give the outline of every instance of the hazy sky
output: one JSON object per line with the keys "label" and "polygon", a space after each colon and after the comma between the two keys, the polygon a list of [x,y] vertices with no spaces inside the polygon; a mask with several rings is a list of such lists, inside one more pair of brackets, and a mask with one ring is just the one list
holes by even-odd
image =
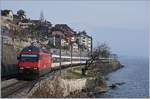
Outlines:
{"label": "hazy sky", "polygon": [[28,18],[35,19],[39,19],[40,13],[41,10],[42,12],[43,10],[45,19],[49,20],[53,24],[67,24],[72,28],[77,31],[79,31],[86,30],[88,34],[92,36],[94,40],[94,46],[96,46],[98,42],[99,43],[106,42],[110,45],[112,52],[116,53],[120,55],[137,56],[148,56],[148,35],[149,37],[148,30],[148,1],[133,1],[124,1],[126,0],[121,1],[117,0],[111,1],[110,0],[106,1],[91,1],[58,1],[50,1],[46,0],[44,1],[40,0],[32,1],[28,0],[24,1],[25,2],[19,0],[17,1],[10,1],[6,0],[6,1],[3,0],[1,4],[1,8],[4,9],[12,9],[15,14],[17,10],[22,9],[26,11],[27,15]]}

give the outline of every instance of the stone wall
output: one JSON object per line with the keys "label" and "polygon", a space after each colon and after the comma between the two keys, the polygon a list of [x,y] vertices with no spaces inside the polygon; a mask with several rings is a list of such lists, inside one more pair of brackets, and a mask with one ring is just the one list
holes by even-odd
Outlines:
{"label": "stone wall", "polygon": [[1,72],[2,76],[1,74],[2,78],[4,76],[15,74],[17,73],[17,66],[16,66],[18,61],[17,60],[17,54],[15,49],[13,45],[9,45],[8,43],[8,45],[4,44],[2,46],[1,57],[2,55],[1,62],[1,67],[2,65],[1,70]]}
{"label": "stone wall", "polygon": [[76,92],[76,91],[80,92],[85,89],[85,90],[87,89],[89,91],[93,92],[98,91],[96,92],[106,91],[107,89],[106,83],[101,79],[95,78],[90,78],[92,77],[88,78],[74,79],[63,79],[59,77],[58,78],[56,77],[57,78],[53,77],[55,78],[50,78],[43,80],[42,81],[37,83],[33,89],[32,89],[28,95],[28,97],[37,98],[49,98],[56,97],[54,98],[58,97],[56,98],[63,97],[70,97],[70,94]]}

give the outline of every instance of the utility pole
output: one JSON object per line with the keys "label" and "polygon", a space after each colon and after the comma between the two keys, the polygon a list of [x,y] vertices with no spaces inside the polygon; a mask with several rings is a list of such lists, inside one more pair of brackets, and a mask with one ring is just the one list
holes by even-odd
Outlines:
{"label": "utility pole", "polygon": [[91,55],[93,51],[93,39],[91,35]]}
{"label": "utility pole", "polygon": [[71,70],[72,68],[72,41],[71,43]]}
{"label": "utility pole", "polygon": [[80,52],[80,68],[81,66],[81,45],[79,46]]}
{"label": "utility pole", "polygon": [[60,50],[59,55],[59,59],[60,57],[59,61],[60,59],[60,67],[59,65],[60,69],[60,76],[61,74],[61,36],[59,36],[59,50],[60,48],[59,52]]}

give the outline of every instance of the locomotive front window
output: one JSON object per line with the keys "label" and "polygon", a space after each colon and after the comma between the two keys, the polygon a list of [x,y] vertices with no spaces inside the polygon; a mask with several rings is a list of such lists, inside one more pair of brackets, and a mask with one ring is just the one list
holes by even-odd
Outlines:
{"label": "locomotive front window", "polygon": [[38,55],[34,55],[22,54],[21,57],[20,61],[29,62],[34,62],[38,61],[39,58]]}

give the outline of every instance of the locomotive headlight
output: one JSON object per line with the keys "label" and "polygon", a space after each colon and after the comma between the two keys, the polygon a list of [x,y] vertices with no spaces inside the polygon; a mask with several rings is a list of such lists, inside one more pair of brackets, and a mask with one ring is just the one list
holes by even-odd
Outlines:
{"label": "locomotive headlight", "polygon": [[35,70],[39,69],[35,67],[36,68],[32,68]]}
{"label": "locomotive headlight", "polygon": [[25,69],[22,67],[20,67],[20,69]]}

